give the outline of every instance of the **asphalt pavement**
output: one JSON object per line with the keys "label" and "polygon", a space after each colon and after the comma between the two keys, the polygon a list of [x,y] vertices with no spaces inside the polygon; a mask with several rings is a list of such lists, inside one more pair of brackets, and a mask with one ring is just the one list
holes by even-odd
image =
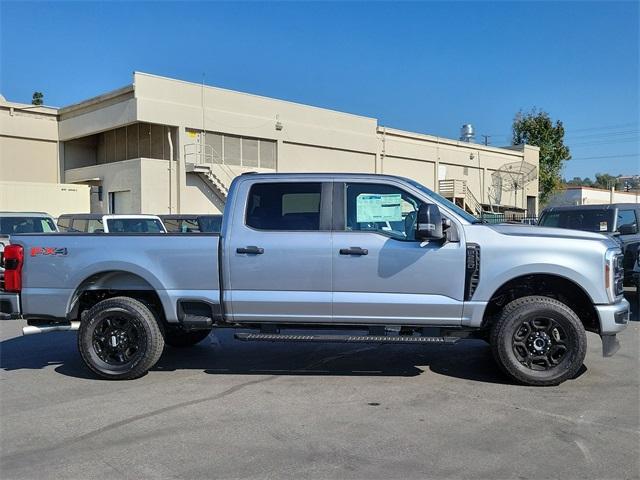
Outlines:
{"label": "asphalt pavement", "polygon": [[7,479],[286,478],[414,479],[423,478],[560,479],[640,478],[640,417],[639,353],[640,325],[636,311],[629,327],[619,336],[623,347],[613,358],[602,358],[599,338],[591,333],[585,366],[578,377],[557,387],[535,388],[516,385],[498,371],[484,342],[472,340],[449,346],[430,346],[244,343],[236,341],[228,330],[210,336],[198,346],[186,350],[166,349],[158,365],[147,376],[135,381],[113,382],[95,379],[80,361],[73,332],[21,337],[22,322],[0,322],[0,478]]}

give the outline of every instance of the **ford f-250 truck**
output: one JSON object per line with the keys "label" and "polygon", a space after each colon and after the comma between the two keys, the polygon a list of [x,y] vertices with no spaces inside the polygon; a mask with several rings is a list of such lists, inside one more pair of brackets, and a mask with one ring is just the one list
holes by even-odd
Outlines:
{"label": "ford f-250 truck", "polygon": [[618,244],[600,234],[523,225],[487,225],[413,180],[391,176],[350,174],[245,174],[235,179],[230,188],[220,235],[50,234],[14,235],[5,251],[6,291],[0,296],[5,318],[26,318],[25,334],[57,330],[78,330],[78,347],[85,364],[96,374],[107,379],[132,379],[144,375],[159,359],[165,346],[190,346],[204,339],[213,328],[237,328],[236,339],[248,341],[365,342],[415,345],[450,344],[467,337],[488,340],[498,365],[515,380],[530,385],[554,385],[573,377],[584,363],[587,330],[601,335],[604,356],[613,355],[619,346],[616,336],[629,320],[629,303],[623,298],[621,253]]}

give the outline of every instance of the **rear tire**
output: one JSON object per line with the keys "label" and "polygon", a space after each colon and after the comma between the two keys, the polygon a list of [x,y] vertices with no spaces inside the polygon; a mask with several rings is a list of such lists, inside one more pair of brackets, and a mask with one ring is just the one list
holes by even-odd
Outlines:
{"label": "rear tire", "polygon": [[138,378],[146,374],[158,361],[163,351],[164,342],[157,318],[149,308],[140,301],[127,297],[114,297],[100,302],[92,307],[81,322],[78,334],[78,346],[83,360],[90,370],[102,378],[113,380],[126,380]]}
{"label": "rear tire", "polygon": [[193,346],[202,341],[211,333],[211,329],[205,330],[185,331],[179,328],[173,327],[169,327],[165,329],[164,341],[166,345],[176,348],[184,348]]}
{"label": "rear tire", "polygon": [[491,333],[491,346],[495,360],[509,376],[521,383],[533,386],[544,386],[557,385],[575,376],[583,364],[586,353],[586,335],[584,327],[575,313],[566,305],[555,299],[539,296],[529,296],[514,300],[504,308]]}

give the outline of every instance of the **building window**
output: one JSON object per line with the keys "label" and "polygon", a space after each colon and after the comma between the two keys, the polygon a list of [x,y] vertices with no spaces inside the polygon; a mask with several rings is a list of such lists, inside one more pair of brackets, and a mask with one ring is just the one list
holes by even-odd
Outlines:
{"label": "building window", "polygon": [[173,144],[176,145],[175,129],[162,125],[143,123],[137,123],[131,125],[103,132],[97,135],[96,163],[100,164],[139,158],[148,158],[169,160],[170,155],[170,148],[167,133],[171,132]]}
{"label": "building window", "polygon": [[272,140],[239,136],[206,131],[204,137],[205,148],[200,152],[200,144],[203,133],[193,130],[188,130],[188,135],[197,140],[193,143],[185,146],[185,159],[187,163],[211,163],[254,168],[276,169],[276,142]]}

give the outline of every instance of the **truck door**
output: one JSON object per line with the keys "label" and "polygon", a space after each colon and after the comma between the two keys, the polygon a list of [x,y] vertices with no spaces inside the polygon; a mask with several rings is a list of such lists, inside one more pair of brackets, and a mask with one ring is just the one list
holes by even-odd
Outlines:
{"label": "truck door", "polygon": [[462,242],[420,242],[415,239],[416,216],[418,208],[423,201],[399,187],[385,183],[334,183],[334,204],[344,208],[334,207],[334,223],[333,246],[333,320],[339,323],[370,323],[414,325],[460,325],[462,315],[465,267],[465,249]]}
{"label": "truck door", "polygon": [[229,282],[225,299],[235,322],[327,322],[331,320],[331,183],[316,181],[305,182],[276,179],[257,182],[244,182],[239,185],[231,221],[227,229],[224,250]]}

